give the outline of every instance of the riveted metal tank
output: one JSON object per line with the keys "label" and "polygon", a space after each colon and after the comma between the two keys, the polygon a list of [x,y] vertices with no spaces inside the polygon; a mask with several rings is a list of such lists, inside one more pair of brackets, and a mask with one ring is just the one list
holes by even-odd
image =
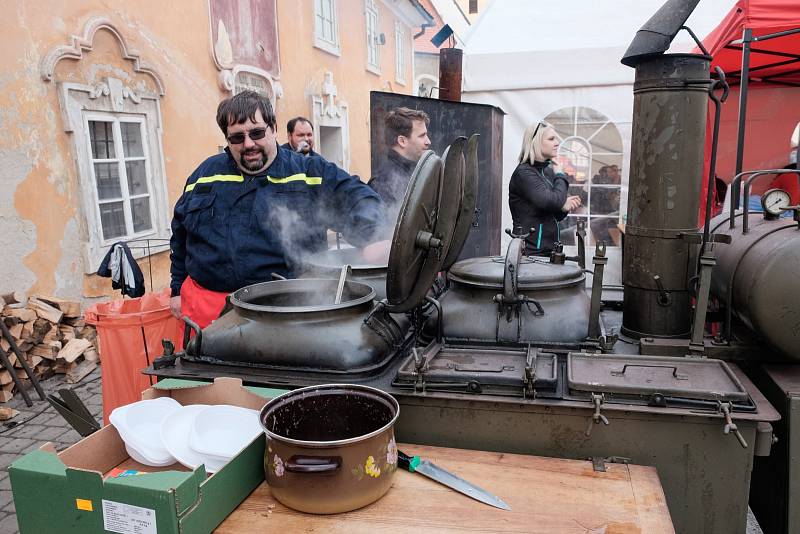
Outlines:
{"label": "riveted metal tank", "polygon": [[711,233],[731,235],[732,243],[717,248],[717,262],[712,272],[712,293],[753,332],[784,356],[795,361],[800,361],[800,225],[791,219],[770,220],[760,214],[749,214],[746,234],[742,212],[737,212],[732,219],[728,213],[712,219]]}
{"label": "riveted metal tank", "polygon": [[704,146],[709,83],[709,57],[689,54],[644,56],[636,59],[630,179],[626,230],[623,257],[624,311],[622,333],[634,337],[686,337],[690,330],[690,298],[688,283],[694,272],[693,254],[696,247],[688,237],[697,233],[697,221],[704,156]]}

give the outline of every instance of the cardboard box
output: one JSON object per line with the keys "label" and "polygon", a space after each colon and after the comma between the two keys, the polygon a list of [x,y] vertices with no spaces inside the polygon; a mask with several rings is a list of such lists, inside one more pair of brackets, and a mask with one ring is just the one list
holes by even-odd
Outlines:
{"label": "cardboard box", "polygon": [[[209,533],[264,480],[263,461],[265,442],[263,434],[244,449],[217,473],[207,476],[203,465],[192,471],[179,464],[161,468],[145,466],[129,458],[123,442],[113,425],[108,425],[58,454],[49,443],[15,461],[9,468],[13,496],[21,534],[68,533],[82,534],[112,532],[130,534],[150,534]],[[228,404],[257,409],[282,391],[262,388],[243,388],[239,379],[217,378],[213,384],[170,380],[161,382],[143,393],[143,399],[170,396],[182,404]],[[116,474],[122,472],[131,476],[103,477],[112,471]]]}

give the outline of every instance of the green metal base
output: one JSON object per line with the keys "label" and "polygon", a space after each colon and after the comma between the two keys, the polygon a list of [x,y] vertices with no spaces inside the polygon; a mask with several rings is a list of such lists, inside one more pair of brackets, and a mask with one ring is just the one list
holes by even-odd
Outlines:
{"label": "green metal base", "polygon": [[762,529],[765,534],[792,534],[800,532],[800,365],[767,365],[754,368],[750,374],[760,389],[781,415],[781,420],[773,424],[775,436],[779,439],[772,447],[772,451],[769,457],[756,457],[755,461],[750,493],[750,505]]}

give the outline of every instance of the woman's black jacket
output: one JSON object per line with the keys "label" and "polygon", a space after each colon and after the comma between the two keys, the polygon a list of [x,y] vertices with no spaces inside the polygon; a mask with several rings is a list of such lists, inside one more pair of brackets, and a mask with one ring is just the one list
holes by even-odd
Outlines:
{"label": "woman's black jacket", "polygon": [[511,176],[509,187],[509,205],[512,217],[514,234],[530,233],[526,239],[525,254],[549,254],[555,242],[560,241],[558,222],[564,219],[568,214],[561,209],[567,198],[568,182],[566,177],[563,173],[556,174],[549,161],[544,163],[536,161],[533,165],[527,162],[520,163]]}

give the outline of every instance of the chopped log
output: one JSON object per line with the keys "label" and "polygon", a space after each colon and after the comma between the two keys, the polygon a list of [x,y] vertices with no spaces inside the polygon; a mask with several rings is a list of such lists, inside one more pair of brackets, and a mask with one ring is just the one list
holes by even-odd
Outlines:
{"label": "chopped log", "polygon": [[34,321],[37,317],[36,311],[32,309],[28,308],[20,308],[16,309],[5,310],[8,312],[4,314],[10,317],[15,317],[19,319],[24,322]]}
{"label": "chopped log", "polygon": [[4,407],[0,407],[0,421],[5,421],[11,419],[15,417],[19,414],[19,411],[11,408]]}
{"label": "chopped log", "polygon": [[13,397],[13,390],[11,391],[3,389],[0,389],[0,402],[6,402],[10,401]]}
{"label": "chopped log", "polygon": [[22,339],[22,335],[23,327],[24,323],[17,323],[17,324],[9,328],[9,331],[13,337],[17,340],[21,340]]}
{"label": "chopped log", "polygon": [[76,328],[82,328],[86,326],[85,319],[82,317],[65,317],[62,321],[62,323],[72,326]]}
{"label": "chopped log", "polygon": [[80,303],[77,301],[73,301],[51,296],[40,295],[36,295],[35,298],[40,301],[44,302],[58,309],[63,312],[64,317],[68,317],[77,318],[81,316],[81,312]]}
{"label": "chopped log", "polygon": [[94,370],[97,366],[96,362],[84,361],[75,366],[65,374],[67,382],[73,384],[79,382]]}
{"label": "chopped log", "polygon": [[74,327],[63,323],[59,325],[58,329],[60,333],[61,339],[62,342],[66,342],[77,337],[77,329]]}
{"label": "chopped log", "polygon": [[7,370],[3,369],[0,373],[0,385],[5,385],[11,383],[13,379],[12,379],[11,375]]}
{"label": "chopped log", "polygon": [[42,360],[44,361],[37,366],[35,371],[40,381],[45,380],[53,376],[54,376],[55,372],[51,362],[47,360]]}
{"label": "chopped log", "polygon": [[23,327],[21,333],[20,340],[24,340],[29,341],[33,339],[33,328],[35,323],[35,319],[34,321],[30,321],[22,323]]}
{"label": "chopped log", "polygon": [[34,310],[40,318],[46,319],[52,323],[60,323],[64,314],[61,310],[43,301],[33,298],[29,300],[28,307]]}
{"label": "chopped log", "polygon": [[44,337],[42,341],[43,343],[62,342],[63,337],[60,333],[59,329],[51,329]]}
{"label": "chopped log", "polygon": [[53,328],[53,324],[47,320],[39,317],[33,324],[31,334],[22,338],[36,344],[44,343],[47,335]]}
{"label": "chopped log", "polygon": [[36,345],[30,341],[22,341],[18,343],[17,342],[18,349],[23,353],[29,352]]}
{"label": "chopped log", "polygon": [[33,356],[38,356],[45,359],[51,360],[55,360],[59,353],[62,348],[60,342],[55,342],[51,344],[39,344],[34,346],[28,353]]}
{"label": "chopped log", "polygon": [[18,317],[3,315],[2,319],[5,324],[8,328],[10,328],[22,322]]}
{"label": "chopped log", "polygon": [[87,350],[93,347],[91,341],[84,339],[76,338],[71,340],[58,352],[57,357],[59,360],[63,360],[67,363],[72,363]]}
{"label": "chopped log", "polygon": [[24,308],[27,304],[28,298],[25,292],[19,291],[15,291],[10,293],[1,295],[2,300],[11,308]]}
{"label": "chopped log", "polygon": [[85,351],[83,355],[85,360],[88,361],[98,362],[99,360],[99,355],[93,346]]}
{"label": "chopped log", "polygon": [[4,352],[8,353],[11,351],[10,344],[4,337],[0,339],[0,347]]}

